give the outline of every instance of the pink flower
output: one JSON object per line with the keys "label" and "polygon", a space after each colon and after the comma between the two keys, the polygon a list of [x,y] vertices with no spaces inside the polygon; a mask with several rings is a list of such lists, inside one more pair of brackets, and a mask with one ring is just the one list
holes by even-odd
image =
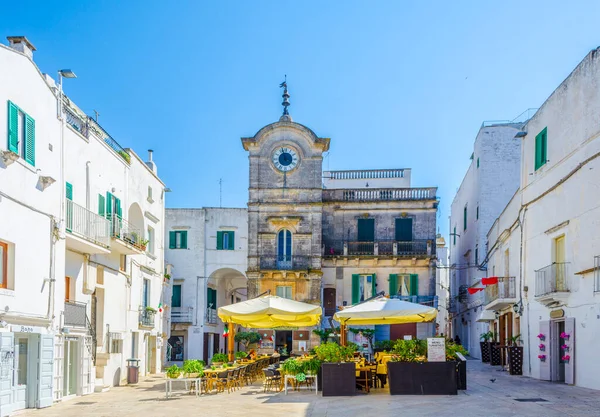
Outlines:
{"label": "pink flower", "polygon": [[569,346],[567,344],[563,344],[562,346],[561,344],[561,349],[565,350],[569,350]]}
{"label": "pink flower", "polygon": [[570,358],[570,355],[564,355],[562,358],[563,361],[565,362],[569,362]]}
{"label": "pink flower", "polygon": [[546,359],[546,355],[545,354],[541,354],[537,356],[539,357],[538,358],[543,361]]}
{"label": "pink flower", "polygon": [[560,334],[560,338],[567,339],[569,339],[570,335],[570,334],[563,332]]}
{"label": "pink flower", "polygon": [[545,340],[545,335],[541,333],[536,336],[541,340]]}
{"label": "pink flower", "polygon": [[539,344],[539,349],[543,351],[544,349],[545,351],[545,344]]}

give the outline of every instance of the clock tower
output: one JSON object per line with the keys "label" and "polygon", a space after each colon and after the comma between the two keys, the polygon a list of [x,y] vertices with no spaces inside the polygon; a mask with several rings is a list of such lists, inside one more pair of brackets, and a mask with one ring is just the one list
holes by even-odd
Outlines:
{"label": "clock tower", "polygon": [[[322,273],[321,269],[322,255],[321,233],[322,227],[322,154],[329,149],[329,138],[320,138],[309,128],[293,121],[287,110],[289,96],[285,82],[280,85],[284,88],[283,99],[284,112],[278,121],[261,128],[254,136],[242,138],[242,145],[249,154],[248,246],[248,298],[252,298],[270,290],[271,294],[304,302],[320,305]],[[298,349],[296,339],[303,333],[294,331],[294,344],[287,349]],[[310,332],[304,331],[304,337]]]}

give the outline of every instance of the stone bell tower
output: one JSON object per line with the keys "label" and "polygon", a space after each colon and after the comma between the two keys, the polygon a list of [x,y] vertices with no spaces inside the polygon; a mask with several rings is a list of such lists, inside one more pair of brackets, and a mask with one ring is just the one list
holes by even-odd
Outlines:
{"label": "stone bell tower", "polygon": [[309,303],[320,304],[322,251],[321,244],[322,220],[322,154],[329,149],[330,138],[320,138],[309,128],[293,121],[288,111],[289,97],[287,82],[282,82],[284,112],[278,121],[261,128],[253,137],[242,137],[242,145],[249,154],[248,246],[248,299],[270,290],[271,294]]}

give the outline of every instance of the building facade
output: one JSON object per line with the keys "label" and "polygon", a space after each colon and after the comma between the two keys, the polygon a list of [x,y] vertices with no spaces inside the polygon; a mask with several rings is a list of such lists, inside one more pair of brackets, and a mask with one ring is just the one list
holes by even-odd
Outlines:
{"label": "building facade", "polygon": [[3,362],[0,374],[0,414],[4,415],[17,409],[49,406],[55,401],[121,384],[126,376],[126,358],[139,358],[141,375],[160,370],[162,338],[158,308],[161,302],[163,278],[164,185],[158,177],[153,161],[143,162],[132,150],[121,148],[113,138],[92,119],[84,115],[71,100],[61,94],[61,85],[39,71],[33,60],[34,46],[25,37],[10,37],[10,47],[0,45],[2,80],[0,84],[0,98],[7,108],[0,116],[2,164],[0,168],[1,218],[14,220],[0,222],[0,306],[0,349]]}
{"label": "building facade", "polygon": [[202,208],[198,209],[166,209],[166,234],[168,243],[165,247],[165,258],[169,268],[170,291],[165,295],[169,334],[165,360],[167,365],[174,363],[181,365],[182,361],[189,359],[202,359],[208,364],[213,354],[226,351],[226,339],[223,335],[224,326],[217,316],[217,307],[241,301],[246,299],[247,284],[245,274],[247,268],[248,222],[248,210],[240,208]]}
{"label": "building facade", "polygon": [[487,234],[496,218],[519,187],[521,146],[520,139],[515,137],[522,127],[522,123],[483,123],[475,140],[471,163],[451,206],[449,246],[451,295],[450,304],[451,336],[458,335],[463,345],[473,357],[480,358],[479,344],[480,334],[488,331],[488,324],[480,321],[483,309],[482,305],[483,301],[481,294],[469,295],[467,289],[478,284],[480,279],[487,276],[491,271],[485,267]]}

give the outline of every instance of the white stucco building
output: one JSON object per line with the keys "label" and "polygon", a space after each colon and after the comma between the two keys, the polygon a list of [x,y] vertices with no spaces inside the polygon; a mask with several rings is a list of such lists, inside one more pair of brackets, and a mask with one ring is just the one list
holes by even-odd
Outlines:
{"label": "white stucco building", "polygon": [[170,278],[170,293],[166,294],[168,328],[170,332],[168,349],[164,358],[168,364],[181,362],[187,359],[203,359],[207,364],[214,353],[226,352],[226,340],[223,336],[224,325],[217,316],[218,307],[245,300],[247,292],[247,283],[245,273],[247,267],[248,219],[247,208],[199,208],[197,209],[166,209],[166,229],[165,260],[169,264]]}
{"label": "white stucco building", "polygon": [[518,188],[520,175],[520,139],[515,137],[523,123],[501,122],[484,122],[476,137],[470,165],[451,206],[449,247],[451,275],[450,279],[451,289],[450,312],[451,310],[450,336],[458,335],[463,345],[473,357],[480,358],[479,342],[481,333],[488,331],[488,323],[479,321],[483,308],[483,294],[468,295],[467,288],[478,284],[480,279],[489,275],[490,271],[485,265],[487,234],[494,221]]}
{"label": "white stucco building", "polygon": [[445,239],[438,233],[436,240],[436,249],[437,263],[436,280],[435,293],[438,298],[438,314],[436,320],[436,333],[449,336],[448,310],[450,297],[450,283],[449,254]]}
{"label": "white stucco building", "polygon": [[0,355],[2,359],[0,377],[0,416],[22,408],[45,407],[56,401],[121,384],[126,379],[125,360],[132,357],[140,359],[140,374],[160,371],[162,336],[160,313],[155,313],[162,300],[163,273],[164,187],[151,160],[145,163],[132,150],[121,148],[113,138],[65,97],[59,107],[59,88],[52,78],[41,73],[33,61],[34,46],[24,37],[9,38],[10,46],[0,45],[0,100],[7,110],[0,113],[0,241]]}

